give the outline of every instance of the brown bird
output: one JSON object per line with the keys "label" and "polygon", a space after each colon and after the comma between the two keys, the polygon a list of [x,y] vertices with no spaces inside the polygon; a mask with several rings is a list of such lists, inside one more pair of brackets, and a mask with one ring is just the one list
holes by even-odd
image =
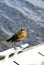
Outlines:
{"label": "brown bird", "polygon": [[27,33],[26,28],[23,27],[23,28],[11,37],[11,38],[5,41],[9,42],[10,41],[15,43],[16,42],[22,41],[25,37],[26,39]]}

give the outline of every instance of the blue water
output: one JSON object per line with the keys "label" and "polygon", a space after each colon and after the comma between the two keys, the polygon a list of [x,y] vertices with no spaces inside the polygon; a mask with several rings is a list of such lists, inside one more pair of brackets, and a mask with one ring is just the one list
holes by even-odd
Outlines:
{"label": "blue water", "polygon": [[34,45],[44,42],[44,0],[0,0],[0,30],[1,30],[6,34],[10,36],[12,36],[12,35],[23,27],[26,27],[27,28],[27,32],[28,34],[26,39],[21,42],[24,43],[29,43],[30,45]]}

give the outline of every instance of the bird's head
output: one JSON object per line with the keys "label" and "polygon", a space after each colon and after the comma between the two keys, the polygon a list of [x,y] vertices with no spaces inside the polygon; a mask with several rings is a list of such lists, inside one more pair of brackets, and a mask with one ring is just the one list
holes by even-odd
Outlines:
{"label": "bird's head", "polygon": [[22,30],[20,31],[26,31],[26,28],[24,27],[20,29]]}

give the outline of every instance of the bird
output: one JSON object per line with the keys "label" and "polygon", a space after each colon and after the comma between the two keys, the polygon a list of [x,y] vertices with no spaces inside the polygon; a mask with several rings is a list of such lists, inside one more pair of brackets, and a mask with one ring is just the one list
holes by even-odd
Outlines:
{"label": "bird", "polygon": [[6,40],[7,42],[11,42],[9,41],[16,43],[14,42],[18,42],[21,41],[25,39],[27,35],[27,32],[25,27],[24,27],[19,30],[21,31],[16,32],[12,37]]}

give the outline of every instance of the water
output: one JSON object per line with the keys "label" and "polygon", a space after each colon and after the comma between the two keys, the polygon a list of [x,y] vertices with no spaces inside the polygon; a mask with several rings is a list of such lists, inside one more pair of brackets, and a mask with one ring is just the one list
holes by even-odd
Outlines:
{"label": "water", "polygon": [[6,41],[6,38],[8,38],[7,35],[10,36],[12,36],[15,32],[19,30],[23,27],[26,27],[27,29],[28,35],[26,39],[21,42],[22,44],[25,43],[30,43],[28,44],[33,46],[40,43],[44,42],[44,0],[0,0],[0,41],[3,42],[1,41]]}

